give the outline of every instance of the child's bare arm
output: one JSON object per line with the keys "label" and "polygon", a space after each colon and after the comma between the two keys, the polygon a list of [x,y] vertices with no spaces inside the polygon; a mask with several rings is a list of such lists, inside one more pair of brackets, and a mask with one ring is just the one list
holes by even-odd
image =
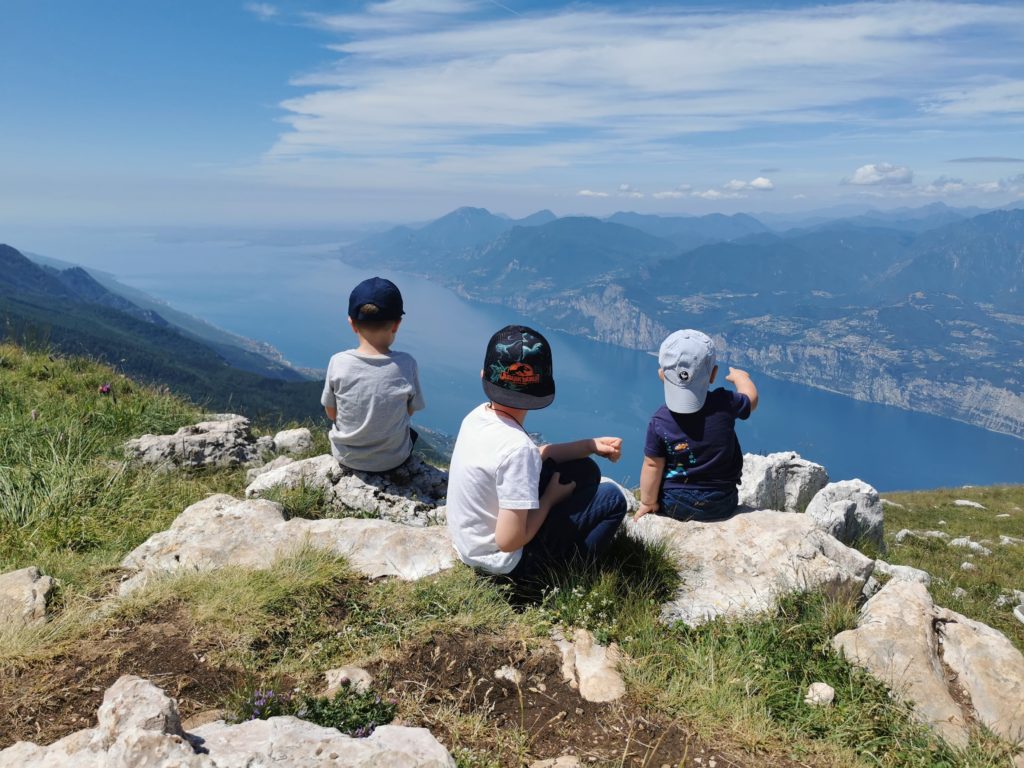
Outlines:
{"label": "child's bare arm", "polygon": [[542,461],[551,458],[557,462],[561,462],[584,458],[595,454],[607,459],[613,463],[618,461],[621,456],[621,438],[615,437],[596,437],[564,443],[548,444],[540,446]]}
{"label": "child's bare arm", "polygon": [[640,507],[633,517],[634,522],[650,512],[657,512],[659,508],[658,499],[661,481],[664,471],[666,461],[665,457],[653,457],[645,456],[641,470],[640,483]]}
{"label": "child's bare arm", "polygon": [[326,406],[324,408],[325,412],[329,419],[333,421],[337,420],[337,409]]}
{"label": "child's bare arm", "polygon": [[745,395],[749,398],[751,405],[750,410],[752,414],[756,410],[758,403],[758,391],[756,386],[751,379],[748,373],[744,370],[730,367],[728,376],[726,376],[726,381],[733,383],[736,388],[737,392]]}

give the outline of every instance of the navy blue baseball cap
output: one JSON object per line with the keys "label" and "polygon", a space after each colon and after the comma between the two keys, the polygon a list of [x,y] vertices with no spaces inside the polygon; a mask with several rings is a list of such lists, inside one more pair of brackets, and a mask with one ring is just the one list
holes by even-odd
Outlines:
{"label": "navy blue baseball cap", "polygon": [[[400,320],[404,313],[403,300],[400,291],[394,283],[384,278],[378,277],[373,277],[363,281],[356,286],[350,294],[348,314],[352,320],[359,321],[381,320],[386,321]],[[368,304],[374,306],[378,311],[372,314],[361,312],[361,308]]]}

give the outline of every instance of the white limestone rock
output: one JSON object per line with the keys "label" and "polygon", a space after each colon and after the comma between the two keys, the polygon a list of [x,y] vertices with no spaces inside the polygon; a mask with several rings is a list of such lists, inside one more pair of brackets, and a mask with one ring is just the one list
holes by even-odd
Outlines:
{"label": "white limestone rock", "polygon": [[947,546],[958,548],[966,549],[972,553],[984,556],[991,556],[991,550],[981,544],[970,539],[970,537],[959,537],[949,541]]}
{"label": "white limestone rock", "polygon": [[264,457],[272,451],[272,438],[257,438],[253,436],[249,420],[242,416],[231,414],[216,414],[206,421],[180,428],[172,435],[155,435],[147,434],[127,442],[124,447],[126,457],[131,461],[167,470],[175,468],[229,467],[262,462]]}
{"label": "white limestone rock", "polygon": [[153,576],[184,571],[204,571],[229,566],[263,569],[269,568],[275,560],[306,546],[323,549],[346,558],[354,570],[370,578],[393,576],[408,580],[417,579],[451,567],[454,563],[454,552],[446,527],[415,528],[380,520],[346,518],[318,520],[295,518],[285,521],[280,504],[258,499],[240,500],[220,493],[196,503],[182,512],[168,530],[155,534],[125,557],[120,566],[131,574],[120,586],[121,595],[142,587]]}
{"label": "white limestone rock", "polygon": [[739,504],[754,509],[768,509],[795,512],[802,512],[817,492],[830,481],[825,467],[803,459],[795,452],[780,452],[764,456],[756,454],[744,454],[741,483],[739,489]]}
{"label": "white limestone rock", "polygon": [[808,515],[773,511],[754,511],[723,521],[710,523],[682,522],[656,515],[647,515],[637,522],[627,521],[628,534],[644,542],[662,542],[677,562],[682,579],[676,595],[662,607],[661,618],[667,623],[681,621],[694,627],[719,617],[742,618],[774,610],[779,598],[787,594],[817,590],[836,595],[858,595],[874,568],[874,561],[822,531]]}
{"label": "white limestone rock", "polygon": [[47,747],[22,742],[0,752],[0,768],[259,768],[273,765],[285,768],[373,768],[377,766],[400,766],[412,768],[455,768],[456,764],[445,748],[425,729],[381,725],[368,738],[355,738],[291,717],[278,717],[232,725],[219,721],[200,726],[190,734],[183,733],[175,703],[149,682],[133,676],[124,676],[109,689],[98,712],[98,726],[71,735]]}
{"label": "white limestone rock", "polygon": [[34,565],[0,575],[0,630],[7,628],[18,628],[37,625],[45,622],[47,617],[47,602],[57,583],[49,576],[45,575]]}
{"label": "white limestone rock", "polygon": [[522,683],[522,673],[514,667],[510,665],[505,665],[495,670],[494,675],[495,679],[504,680],[518,686]]}
{"label": "white limestone rock", "polygon": [[961,563],[960,569],[965,572],[977,570],[977,565],[971,562],[966,562]]}
{"label": "white limestone rock", "polygon": [[832,706],[835,696],[835,691],[833,687],[823,682],[815,682],[810,685],[803,701],[810,706],[823,707]]}
{"label": "white limestone rock", "polygon": [[323,696],[332,697],[345,688],[350,688],[357,693],[365,693],[370,690],[373,682],[373,677],[367,670],[356,666],[348,666],[330,670],[325,673],[326,688]]}
{"label": "white limestone rock", "polygon": [[999,540],[999,544],[1003,546],[1015,546],[1024,544],[1024,538],[1016,537],[1005,535],[1000,535]]}
{"label": "white limestone rock", "polygon": [[972,508],[979,509],[986,509],[986,507],[979,503],[971,500],[962,499],[958,499],[953,502],[955,506]]}
{"label": "white limestone rock", "polygon": [[808,504],[806,512],[821,528],[849,546],[861,542],[869,542],[884,551],[884,537],[883,533],[884,511],[877,492],[872,486],[858,479],[830,483],[820,490]]}
{"label": "white limestone rock", "polygon": [[301,487],[316,488],[328,491],[332,490],[335,483],[342,477],[343,471],[337,461],[330,455],[322,455],[302,460],[289,462],[258,475],[247,487],[245,493],[246,497],[259,497],[274,487],[289,490]]}
{"label": "white limestone rock", "polygon": [[909,529],[901,529],[894,537],[897,544],[905,543],[909,539],[917,539],[921,540],[933,538],[948,542],[950,538],[945,532],[933,530],[927,531],[917,531]]}
{"label": "white limestone rock", "polygon": [[622,655],[618,645],[613,643],[608,646],[602,646],[596,642],[590,632],[584,629],[576,629],[571,641],[556,635],[555,641],[562,655],[562,673],[567,682],[574,683],[583,699],[591,702],[602,703],[617,700],[625,694],[625,684],[618,668]]}
{"label": "white limestone rock", "polygon": [[874,574],[885,576],[891,579],[898,579],[916,581],[928,586],[931,584],[931,575],[927,572],[923,570],[909,566],[901,565],[893,565],[881,559],[876,559],[875,562]]}
{"label": "white limestone rock", "polygon": [[[1003,738],[1016,742],[1024,736],[1024,656],[997,630],[935,605],[923,584],[896,580],[890,582],[863,607],[857,628],[838,634],[832,643],[853,663],[863,667],[890,687],[897,696],[912,703],[916,716],[954,746],[963,747],[968,744],[970,719],[976,718]],[[948,665],[969,697],[974,710],[965,712],[951,692],[943,668],[943,662]]]}
{"label": "white limestone rock", "polygon": [[312,434],[308,428],[299,428],[280,431],[273,437],[274,451],[279,454],[300,454],[307,453],[313,450],[314,444]]}
{"label": "white limestone rock", "polygon": [[278,456],[270,462],[261,466],[251,468],[246,471],[246,484],[252,484],[257,477],[271,471],[290,464],[294,463],[296,460],[288,456]]}

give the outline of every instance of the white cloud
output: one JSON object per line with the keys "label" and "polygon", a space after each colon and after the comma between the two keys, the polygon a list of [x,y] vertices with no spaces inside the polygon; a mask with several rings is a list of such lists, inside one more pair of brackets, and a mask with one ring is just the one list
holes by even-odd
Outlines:
{"label": "white cloud", "polygon": [[794,200],[802,200],[807,198],[807,195],[802,193],[797,193],[792,196],[793,201]]}
{"label": "white cloud", "polygon": [[660,191],[652,193],[652,197],[655,199],[679,199],[688,196],[692,189],[691,185],[685,184],[681,184],[672,189]]}
{"label": "white cloud", "polygon": [[618,196],[622,197],[626,197],[634,199],[641,199],[645,197],[644,193],[640,191],[631,184],[624,183],[619,185],[618,192]]}
{"label": "white cloud", "polygon": [[999,82],[981,85],[969,84],[964,87],[942,91],[923,104],[925,110],[934,113],[959,117],[970,117],[1013,114],[1024,117],[1024,80],[1004,80]]}
{"label": "white cloud", "polygon": [[963,179],[944,176],[940,176],[932,182],[922,189],[923,193],[927,195],[937,196],[941,196],[960,193],[969,188]]}
{"label": "white cloud", "polygon": [[878,163],[860,166],[851,177],[842,181],[847,184],[867,186],[886,185],[901,185],[910,184],[913,179],[913,173],[907,166],[898,166],[887,163]]}
{"label": "white cloud", "polygon": [[258,2],[248,3],[244,6],[246,10],[256,15],[262,20],[267,21],[278,15],[279,11],[274,5],[268,3]]}
{"label": "white cloud", "polygon": [[707,200],[740,199],[747,197],[747,196],[736,191],[713,189],[701,191],[693,191],[691,196]]}
{"label": "white cloud", "polygon": [[598,198],[606,198],[610,196],[607,192],[595,191],[587,189],[583,189],[576,192],[577,196],[585,197]]}
{"label": "white cloud", "polygon": [[[319,70],[300,74],[292,82],[302,92],[282,103],[284,130],[266,156],[263,169],[277,176],[317,172],[308,164],[337,162],[347,176],[364,164],[398,170],[394,183],[419,173],[447,185],[456,177],[491,175],[527,177],[537,166],[531,162],[518,167],[508,158],[536,153],[545,168],[622,167],[639,157],[664,156],[694,134],[798,126],[862,131],[891,123],[893,110],[871,114],[871,103],[903,104],[906,112],[899,119],[938,122],[952,118],[956,93],[972,87],[976,99],[996,99],[974,80],[982,60],[1006,70],[1006,60],[962,40],[978,29],[1011,38],[1024,26],[1024,6],[949,2],[856,2],[779,10],[693,11],[667,6],[661,10],[612,9],[583,4],[516,15],[501,11],[502,3],[464,0],[385,0],[346,13],[309,15],[309,22],[335,36],[336,61]],[[767,191],[775,185],[763,175],[743,186],[726,192]]]}

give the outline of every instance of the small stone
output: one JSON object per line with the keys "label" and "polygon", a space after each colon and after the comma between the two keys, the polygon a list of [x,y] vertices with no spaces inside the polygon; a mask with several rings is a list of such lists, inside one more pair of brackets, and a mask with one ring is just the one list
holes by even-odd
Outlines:
{"label": "small stone", "polygon": [[522,679],[522,675],[520,671],[511,666],[506,665],[494,671],[494,676],[496,679],[505,680],[517,686],[521,685]]}
{"label": "small stone", "polygon": [[1006,519],[1011,517],[1011,515],[1007,513],[1001,513],[1003,514],[999,514],[995,515],[996,519]]}
{"label": "small stone", "polygon": [[974,563],[970,562],[963,562],[959,568],[963,571],[976,571],[977,567]]}
{"label": "small stone", "polygon": [[962,507],[966,507],[978,509],[986,509],[983,505],[977,502],[965,499],[958,499],[953,502],[955,506]]}
{"label": "small stone", "polygon": [[968,592],[964,588],[960,587],[955,587],[951,592],[952,597],[955,599],[962,600],[968,596]]}
{"label": "small stone", "polygon": [[835,697],[835,692],[834,688],[823,682],[816,682],[810,685],[804,700],[807,705],[821,707],[831,706]]}
{"label": "small stone", "polygon": [[1000,535],[999,540],[1000,545],[1007,546],[1011,546],[1024,544],[1024,539],[1016,537],[1004,535]]}
{"label": "small stone", "polygon": [[325,671],[326,688],[324,695],[328,697],[332,697],[344,688],[349,687],[357,693],[365,693],[369,691],[373,682],[373,677],[364,669],[353,665]]}
{"label": "small stone", "polygon": [[937,525],[941,526],[945,526],[947,525],[947,521],[943,520],[939,520],[937,523]]}
{"label": "small stone", "polygon": [[959,537],[949,541],[947,546],[967,549],[973,553],[985,556],[991,555],[991,550],[985,547],[978,542],[974,542],[968,537]]}
{"label": "small stone", "polygon": [[1024,623],[1024,604],[1016,606],[1013,611],[1013,615],[1022,623]]}

